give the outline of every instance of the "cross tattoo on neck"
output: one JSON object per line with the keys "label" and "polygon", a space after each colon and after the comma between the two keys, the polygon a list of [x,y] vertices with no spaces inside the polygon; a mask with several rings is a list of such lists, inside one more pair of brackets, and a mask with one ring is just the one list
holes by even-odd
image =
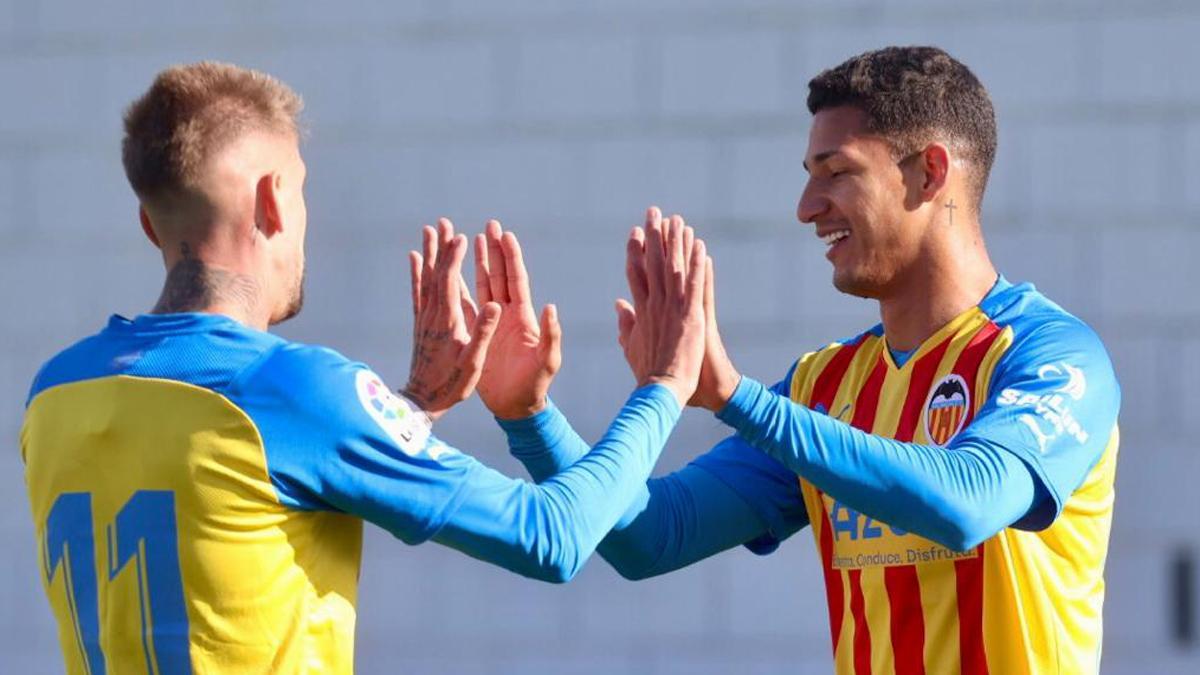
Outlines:
{"label": "cross tattoo on neck", "polygon": [[954,211],[957,207],[954,203],[953,198],[947,203],[946,207],[949,211],[949,222],[950,226],[953,226],[953,217]]}

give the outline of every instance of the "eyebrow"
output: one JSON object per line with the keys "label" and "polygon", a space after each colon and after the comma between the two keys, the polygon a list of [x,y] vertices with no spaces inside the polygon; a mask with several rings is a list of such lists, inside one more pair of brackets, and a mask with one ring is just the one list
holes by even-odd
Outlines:
{"label": "eyebrow", "polygon": [[[813,163],[820,163],[825,161],[835,155],[840,154],[840,150],[829,150],[817,154],[813,158]],[[811,172],[810,166],[808,160],[804,160],[802,163],[803,167],[807,172]]]}

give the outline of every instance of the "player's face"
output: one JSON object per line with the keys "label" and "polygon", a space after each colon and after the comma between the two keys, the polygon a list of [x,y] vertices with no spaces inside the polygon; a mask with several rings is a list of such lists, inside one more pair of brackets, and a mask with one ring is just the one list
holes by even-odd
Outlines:
{"label": "player's face", "polygon": [[297,145],[292,145],[283,164],[280,197],[280,205],[284,226],[284,243],[283,260],[284,280],[280,308],[272,319],[271,323],[278,323],[291,318],[299,313],[303,304],[305,268],[304,246],[307,222],[307,211],[303,191],[306,169]]}
{"label": "player's face", "polygon": [[858,296],[881,299],[891,294],[915,266],[920,247],[921,229],[914,217],[915,202],[911,208],[904,161],[897,162],[888,141],[865,130],[865,114],[857,108],[843,106],[820,111],[814,116],[805,163],[810,176],[798,205],[798,220],[816,225],[816,233],[827,245],[826,257],[834,266],[833,283],[838,290]]}

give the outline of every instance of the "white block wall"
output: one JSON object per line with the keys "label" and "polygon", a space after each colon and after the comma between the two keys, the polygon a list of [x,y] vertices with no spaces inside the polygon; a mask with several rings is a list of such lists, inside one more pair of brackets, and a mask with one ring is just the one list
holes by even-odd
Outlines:
{"label": "white block wall", "polygon": [[[11,442],[0,464],[0,673],[44,673],[62,669],[54,627],[40,586],[16,440],[28,381],[42,361],[116,312],[134,314],[151,306],[161,281],[159,258],[140,233],[119,160],[120,110],[166,65],[212,57],[268,70],[295,86],[307,99],[310,230],[308,303],[304,315],[279,331],[290,338],[325,343],[372,364],[399,385],[408,360],[406,249],[417,244],[419,225],[446,214],[471,231],[494,215],[521,234],[540,300],[558,302],[565,326],[567,362],[553,395],[586,437],[598,435],[631,386],[615,344],[612,299],[622,292],[623,237],[650,202],[685,213],[707,238],[718,265],[719,301],[729,348],[746,373],[772,382],[800,352],[876,322],[873,305],[836,294],[812,230],[795,221],[809,117],[803,106],[809,77],[855,53],[888,44],[938,43],[972,67],[991,90],[1000,120],[1000,151],[986,200],[985,227],[993,256],[1010,279],[1031,281],[1101,331],[1124,386],[1123,443],[1108,581],[1105,657],[1106,673],[1194,673],[1200,665],[1200,650],[1173,646],[1168,623],[1168,559],[1181,546],[1200,554],[1199,502],[1200,296],[1193,263],[1200,251],[1200,46],[1200,8],[1188,1],[882,0],[695,0],[338,2],[42,2],[0,0],[0,283],[4,348],[0,353],[0,433]],[[568,587],[541,586],[432,545],[409,548],[376,530],[368,536],[360,602],[358,665],[362,673],[828,673],[830,662],[822,585],[810,535],[803,532],[767,559],[736,550],[669,576],[632,585],[596,560]],[[439,425],[448,439],[509,473],[521,475],[482,405],[471,401]],[[673,470],[726,433],[709,416],[691,412],[659,465]]]}

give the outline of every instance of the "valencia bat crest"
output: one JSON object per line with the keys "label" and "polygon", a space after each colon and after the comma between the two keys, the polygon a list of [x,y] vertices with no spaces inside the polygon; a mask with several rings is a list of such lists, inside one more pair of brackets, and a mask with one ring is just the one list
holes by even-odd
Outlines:
{"label": "valencia bat crest", "polygon": [[957,374],[950,374],[940,379],[932,388],[924,409],[924,429],[930,443],[944,447],[961,431],[968,415],[970,396],[966,380]]}

